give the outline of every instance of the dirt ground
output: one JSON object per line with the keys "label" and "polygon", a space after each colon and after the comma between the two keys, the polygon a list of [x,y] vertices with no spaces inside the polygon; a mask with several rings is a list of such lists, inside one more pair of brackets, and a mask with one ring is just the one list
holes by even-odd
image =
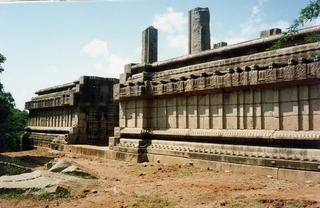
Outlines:
{"label": "dirt ground", "polygon": [[320,184],[290,182],[251,174],[236,173],[230,172],[219,172],[212,170],[201,169],[186,165],[178,165],[156,164],[147,163],[137,164],[95,158],[79,155],[73,155],[61,153],[50,153],[45,149],[39,149],[30,151],[3,153],[2,155],[13,157],[31,165],[36,169],[45,170],[44,164],[54,158],[63,158],[72,160],[99,173],[100,179],[86,179],[95,181],[91,186],[84,190],[77,190],[77,193],[72,196],[50,200],[40,199],[32,197],[20,197],[12,199],[0,199],[0,208],[12,208],[39,207],[48,208],[55,207],[72,208],[76,207],[83,208],[93,208],[106,207],[110,208],[131,207],[182,207],[186,208],[201,207],[247,207],[286,207],[290,208],[299,207],[320,207]]}

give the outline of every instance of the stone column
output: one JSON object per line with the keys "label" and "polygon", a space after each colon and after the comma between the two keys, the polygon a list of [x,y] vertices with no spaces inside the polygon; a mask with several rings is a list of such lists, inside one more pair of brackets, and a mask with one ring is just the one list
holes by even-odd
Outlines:
{"label": "stone column", "polygon": [[151,26],[142,32],[142,57],[141,59],[142,63],[148,63],[157,62],[158,51],[158,30],[152,26]]}
{"label": "stone column", "polygon": [[210,49],[210,30],[209,26],[210,18],[209,9],[207,8],[199,8],[199,7],[189,11],[189,54],[199,53],[199,52]]}

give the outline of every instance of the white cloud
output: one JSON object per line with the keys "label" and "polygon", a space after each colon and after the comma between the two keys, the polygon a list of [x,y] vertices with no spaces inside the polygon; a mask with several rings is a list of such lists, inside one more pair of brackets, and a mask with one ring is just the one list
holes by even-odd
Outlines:
{"label": "white cloud", "polygon": [[242,28],[241,33],[242,35],[247,36],[253,35],[257,33],[258,32],[258,28],[251,22],[247,22],[249,23],[241,24],[240,27]]}
{"label": "white cloud", "polygon": [[112,54],[107,58],[106,63],[102,64],[101,63],[97,63],[93,65],[95,69],[99,70],[115,76],[116,77],[118,77],[120,73],[123,73],[124,69],[124,65],[129,63],[131,62],[129,59],[118,56],[114,54]]}
{"label": "white cloud", "polygon": [[320,18],[319,18],[312,20],[311,22],[309,21],[303,25],[305,26],[303,27],[310,27],[320,25]]}
{"label": "white cloud", "polygon": [[231,45],[242,42],[249,40],[246,38],[240,37],[236,37],[234,38],[229,38],[224,41],[225,43],[226,41],[228,45]]}
{"label": "white cloud", "polygon": [[188,53],[188,37],[185,35],[182,34],[178,35],[172,35],[168,36],[169,44],[170,47],[175,48],[181,49],[183,52],[184,53]]}
{"label": "white cloud", "polygon": [[262,24],[260,27],[260,31],[266,30],[274,28],[279,28],[283,31],[286,31],[287,29],[290,25],[288,22],[281,20],[277,21],[276,23],[270,24]]}
{"label": "white cloud", "polygon": [[81,52],[90,54],[91,57],[104,56],[108,56],[109,54],[108,47],[107,49],[107,44],[106,42],[102,40],[95,39],[89,42],[86,46],[82,47],[82,48]]}
{"label": "white cloud", "polygon": [[182,12],[175,12],[173,8],[167,8],[166,12],[163,14],[159,14],[155,16],[153,24],[156,28],[165,32],[172,33],[178,32],[182,32],[185,30],[188,20],[188,18],[184,16]]}
{"label": "white cloud", "polygon": [[60,71],[59,70],[57,66],[51,65],[47,68],[47,72],[48,71],[52,73],[56,73]]}
{"label": "white cloud", "polygon": [[124,58],[121,57],[114,54],[113,54],[108,58],[109,64],[106,70],[109,73],[114,75],[118,75],[124,71],[124,65],[130,63],[130,59]]}
{"label": "white cloud", "polygon": [[81,53],[89,54],[90,56],[94,58],[95,61],[98,61],[92,66],[97,70],[105,72],[109,74],[117,76],[121,73],[122,73],[124,69],[124,65],[129,63],[131,62],[129,59],[118,56],[109,52],[109,50],[107,47],[107,42],[100,40],[95,39],[91,41],[90,41],[86,46],[82,47]]}
{"label": "white cloud", "polygon": [[103,67],[101,63],[97,63],[93,65],[95,66],[94,67],[99,70],[103,70]]}
{"label": "white cloud", "polygon": [[252,9],[252,15],[258,14],[260,12],[260,8],[257,6],[253,6]]}

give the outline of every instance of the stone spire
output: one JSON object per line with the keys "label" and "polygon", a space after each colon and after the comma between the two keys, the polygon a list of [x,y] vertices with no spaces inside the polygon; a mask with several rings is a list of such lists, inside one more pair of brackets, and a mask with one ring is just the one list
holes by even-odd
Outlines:
{"label": "stone spire", "polygon": [[142,32],[142,55],[141,62],[144,63],[148,63],[157,62],[158,51],[158,30],[152,26],[150,26]]}
{"label": "stone spire", "polygon": [[200,8],[198,7],[194,9],[189,11],[189,54],[199,53],[199,52],[210,49],[210,30],[209,26],[210,18],[209,9],[207,8]]}

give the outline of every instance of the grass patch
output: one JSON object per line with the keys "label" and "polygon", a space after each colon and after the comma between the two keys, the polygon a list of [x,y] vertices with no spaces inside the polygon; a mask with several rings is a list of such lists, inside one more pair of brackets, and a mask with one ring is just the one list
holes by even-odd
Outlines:
{"label": "grass patch", "polygon": [[86,173],[80,172],[74,172],[70,173],[63,173],[67,175],[76,177],[84,179],[98,179],[94,176],[90,175]]}
{"label": "grass patch", "polygon": [[21,192],[20,192],[16,190],[13,190],[7,193],[4,193],[0,194],[0,199],[10,200],[11,199],[17,199],[21,197]]}
{"label": "grass patch", "polygon": [[19,175],[23,173],[32,172],[29,170],[20,168],[8,165],[5,165],[1,164],[0,171],[0,176],[7,175]]}
{"label": "grass patch", "polygon": [[179,175],[176,177],[181,178],[186,178],[191,176],[192,174],[190,171],[186,170],[181,170]]}
{"label": "grass patch", "polygon": [[146,166],[148,167],[143,167],[138,170],[139,171],[135,171],[131,174],[134,175],[138,175],[138,176],[142,174],[146,174],[145,173],[153,171],[158,169],[157,167],[151,166]]}
{"label": "grass patch", "polygon": [[171,208],[175,207],[173,203],[165,199],[160,198],[159,195],[143,196],[138,197],[137,195],[133,194],[132,197],[137,198],[135,201],[127,203],[127,206],[132,207],[151,208],[160,208],[167,207]]}
{"label": "grass patch", "polygon": [[287,207],[291,208],[302,207],[304,207],[299,203],[290,203],[290,205],[289,203]]}
{"label": "grass patch", "polygon": [[4,193],[0,194],[0,199],[11,200],[16,199],[20,200],[28,198],[33,198],[38,200],[42,200],[51,201],[60,198],[70,198],[71,196],[68,190],[61,188],[56,192],[58,193],[44,193],[35,195],[29,194],[23,194],[23,192],[17,190],[13,190],[7,193]]}
{"label": "grass patch", "polygon": [[254,198],[253,199],[249,199],[249,203],[251,204],[258,205],[262,205],[262,203],[260,199]]}
{"label": "grass patch", "polygon": [[61,189],[56,193],[44,193],[36,195],[33,196],[33,198],[40,200],[52,201],[53,200],[60,198],[67,198],[71,197],[70,192],[65,189]]}
{"label": "grass patch", "polygon": [[224,207],[227,208],[240,208],[245,207],[245,206],[241,204],[237,204],[231,203],[229,204],[228,204]]}

